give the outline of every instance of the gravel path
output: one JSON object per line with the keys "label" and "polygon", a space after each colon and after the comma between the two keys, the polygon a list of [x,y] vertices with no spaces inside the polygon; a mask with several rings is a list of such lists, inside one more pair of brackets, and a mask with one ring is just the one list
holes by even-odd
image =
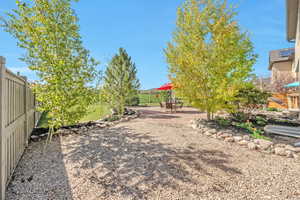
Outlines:
{"label": "gravel path", "polygon": [[112,200],[128,200],[132,199],[139,200],[145,199],[154,200],[184,200],[209,199],[213,200],[222,199],[256,199],[300,199],[300,162],[293,159],[260,153],[243,148],[235,144],[230,144],[211,138],[204,137],[188,126],[189,121],[200,116],[206,116],[191,109],[184,109],[181,113],[171,114],[162,112],[157,108],[140,108],[142,114],[141,118],[106,129],[93,129],[78,135],[72,135],[56,138],[48,147],[46,153],[42,154],[43,142],[32,143],[23,156],[11,182],[8,187],[6,198],[12,200],[30,199],[37,200],[53,199]]}

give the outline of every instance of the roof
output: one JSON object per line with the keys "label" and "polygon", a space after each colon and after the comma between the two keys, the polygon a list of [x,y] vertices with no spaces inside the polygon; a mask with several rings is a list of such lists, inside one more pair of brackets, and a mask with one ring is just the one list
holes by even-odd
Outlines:
{"label": "roof", "polygon": [[286,11],[287,15],[286,17],[287,23],[286,21],[287,27],[287,40],[290,41],[294,41],[296,37],[297,21],[298,18],[299,0],[286,0]]}
{"label": "roof", "polygon": [[271,70],[274,63],[279,62],[292,61],[294,57],[295,49],[293,48],[285,48],[283,49],[273,50],[269,52],[269,70]]}

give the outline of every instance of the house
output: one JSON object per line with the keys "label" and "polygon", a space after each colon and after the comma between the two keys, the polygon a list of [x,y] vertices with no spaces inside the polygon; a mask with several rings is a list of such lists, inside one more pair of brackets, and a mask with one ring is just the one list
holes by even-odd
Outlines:
{"label": "house", "polygon": [[283,79],[287,79],[288,78],[292,79],[296,79],[297,75],[297,73],[293,71],[293,67],[294,55],[295,51],[294,48],[285,48],[287,49],[282,49],[270,51],[269,56],[269,69],[271,72],[271,83],[274,83]]}
{"label": "house", "polygon": [[297,77],[297,73],[293,71],[292,66],[293,68],[294,55],[295,51],[294,48],[287,48],[283,49],[273,50],[269,52],[269,65],[268,69],[271,71],[271,75],[269,84],[269,88],[265,86],[265,89],[273,93],[271,98],[269,98],[268,107],[272,108],[283,109],[290,109],[288,101],[288,97],[289,91],[283,87],[287,84],[295,81]]}
{"label": "house", "polygon": [[[286,20],[287,26],[286,30],[287,34],[287,40],[294,43],[295,45],[295,50],[294,57],[292,65],[292,71],[298,73],[297,78],[298,82],[300,79],[300,72],[299,74],[300,68],[300,0],[286,0],[286,10],[287,8],[286,15]],[[294,109],[300,109],[300,90],[298,86],[298,91],[288,96],[289,103],[289,107],[291,107]]]}

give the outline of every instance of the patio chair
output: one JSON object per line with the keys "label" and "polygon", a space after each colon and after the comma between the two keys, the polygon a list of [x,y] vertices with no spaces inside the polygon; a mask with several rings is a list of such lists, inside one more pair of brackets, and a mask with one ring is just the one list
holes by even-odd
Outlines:
{"label": "patio chair", "polygon": [[172,111],[172,103],[168,102],[166,102],[166,109],[171,109]]}

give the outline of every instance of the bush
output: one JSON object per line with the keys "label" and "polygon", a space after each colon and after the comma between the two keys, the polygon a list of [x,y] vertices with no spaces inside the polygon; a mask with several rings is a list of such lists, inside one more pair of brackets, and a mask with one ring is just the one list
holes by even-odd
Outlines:
{"label": "bush", "polygon": [[111,122],[116,121],[121,119],[121,117],[117,115],[114,115],[110,116],[104,119],[104,121],[106,121]]}
{"label": "bush", "polygon": [[232,113],[231,115],[233,119],[233,121],[240,122],[245,122],[249,119],[249,115],[243,112],[239,111],[239,112]]}
{"label": "bush", "polygon": [[126,100],[126,106],[138,106],[140,104],[140,100],[138,96],[133,96],[135,97],[132,97]]}
{"label": "bush", "polygon": [[220,117],[216,117],[215,119],[217,124],[222,127],[226,127],[230,126],[232,122],[231,121],[230,119]]}
{"label": "bush", "polygon": [[259,116],[255,116],[253,120],[254,123],[259,126],[263,126],[267,125],[268,122],[267,119],[263,118],[265,117]]}
{"label": "bush", "polygon": [[266,111],[277,112],[281,111],[280,110],[276,108],[267,108]]}
{"label": "bush", "polygon": [[234,102],[239,106],[239,108],[247,112],[251,112],[251,110],[261,108],[262,106],[267,104],[267,101],[270,96],[271,98],[271,94],[267,92],[259,90],[259,89],[254,86],[250,84],[247,84],[241,89],[239,91],[236,97],[237,97],[238,101]]}
{"label": "bush", "polygon": [[237,122],[232,124],[235,126],[239,128],[244,129],[252,135],[250,136],[256,139],[262,139],[269,140],[271,139],[263,135],[264,133],[264,131],[256,128],[252,123],[248,121],[248,122],[243,123],[239,123]]}

